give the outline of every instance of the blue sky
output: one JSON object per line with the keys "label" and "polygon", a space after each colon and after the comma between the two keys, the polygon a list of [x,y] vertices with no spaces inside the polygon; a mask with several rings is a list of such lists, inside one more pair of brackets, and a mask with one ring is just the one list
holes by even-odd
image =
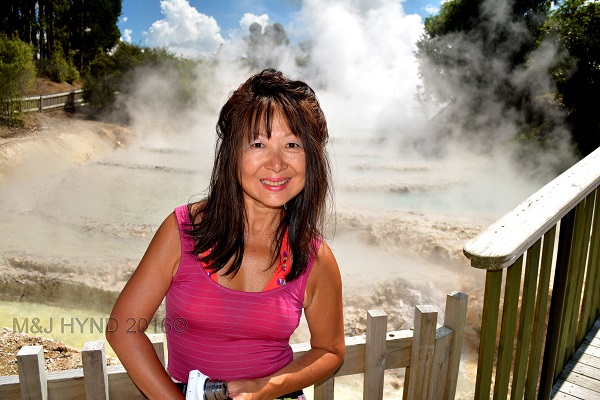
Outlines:
{"label": "blue sky", "polygon": [[[283,24],[291,39],[294,40],[293,22],[304,7],[317,6],[322,2],[333,3],[337,1],[345,7],[349,5],[361,9],[377,7],[385,3],[395,3],[400,6],[406,15],[417,14],[423,19],[432,13],[437,11],[442,0],[232,0],[123,0],[121,17],[118,24],[122,34],[122,40],[136,44],[152,46],[164,46],[177,49],[191,46],[200,49],[205,49],[208,54],[218,45],[245,29],[251,22],[258,22],[262,24],[279,22]],[[297,23],[295,32],[302,31]],[[199,55],[203,50],[190,55]]]}

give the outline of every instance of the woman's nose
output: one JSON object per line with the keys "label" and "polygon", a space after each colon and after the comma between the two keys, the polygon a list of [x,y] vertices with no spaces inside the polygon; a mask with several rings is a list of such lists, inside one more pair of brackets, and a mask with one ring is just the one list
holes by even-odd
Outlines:
{"label": "woman's nose", "polygon": [[287,168],[287,164],[283,155],[280,151],[275,150],[271,150],[269,153],[268,159],[265,166],[266,168],[275,172],[279,172]]}

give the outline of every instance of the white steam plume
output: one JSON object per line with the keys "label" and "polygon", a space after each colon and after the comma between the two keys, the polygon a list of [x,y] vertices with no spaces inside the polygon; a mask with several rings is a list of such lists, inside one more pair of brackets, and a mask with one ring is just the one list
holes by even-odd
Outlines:
{"label": "white steam plume", "polygon": [[[188,132],[201,137],[198,141],[213,140],[217,112],[229,93],[260,67],[248,67],[248,56],[258,58],[257,65],[278,68],[291,77],[304,79],[316,90],[328,119],[332,137],[345,139],[354,137],[384,140],[388,143],[386,150],[407,152],[411,149],[439,158],[445,154],[451,162],[467,162],[464,154],[487,157],[495,168],[481,168],[481,173],[491,174],[482,179],[504,181],[508,187],[522,181],[519,171],[511,171],[510,155],[520,148],[512,142],[522,123],[521,115],[497,102],[489,101],[492,97],[468,82],[448,80],[441,82],[460,102],[480,98],[482,114],[472,114],[467,106],[459,114],[442,112],[435,115],[436,125],[426,124],[426,119],[436,113],[434,105],[416,103],[416,87],[420,82],[415,55],[416,43],[423,31],[423,22],[419,16],[405,14],[401,1],[393,0],[348,1],[334,0],[306,0],[285,29],[290,38],[290,45],[255,47],[256,53],[248,54],[248,29],[253,22],[261,25],[263,34],[271,21],[268,15],[246,14],[240,17],[240,27],[223,39],[213,18],[200,13],[185,0],[164,0],[161,4],[166,18],[153,24],[152,31],[171,40],[163,43],[178,54],[199,55],[213,54],[198,66],[196,86],[198,96],[196,109],[185,111],[169,107],[173,104],[169,90],[169,77],[164,74],[146,74],[138,78],[139,87],[129,104],[135,131],[147,139],[150,131],[155,138],[160,137],[163,125],[168,134]],[[529,88],[541,98],[552,91],[549,69],[554,61],[554,47],[547,45],[542,46],[531,63],[515,71],[509,71],[503,61],[506,49],[498,48],[496,57],[490,59],[483,50],[483,43],[468,41],[458,33],[449,39],[459,58],[474,68],[489,71],[489,76],[509,81],[516,86]],[[573,159],[565,139],[556,143],[558,150],[550,153],[547,159],[536,162],[543,168],[531,172],[539,177],[532,187],[537,188],[552,177],[552,168],[543,166],[570,163]],[[525,32],[524,27],[508,21],[504,0],[487,2],[485,6],[493,24],[503,28],[510,25],[512,38],[506,44],[517,43]],[[481,135],[494,139],[479,142],[472,135],[466,143],[461,137],[464,127],[481,125]],[[213,41],[203,41],[198,33],[204,29],[213,34]],[[556,138],[568,136],[556,125]],[[160,90],[146,89],[146,84],[160,85]]]}

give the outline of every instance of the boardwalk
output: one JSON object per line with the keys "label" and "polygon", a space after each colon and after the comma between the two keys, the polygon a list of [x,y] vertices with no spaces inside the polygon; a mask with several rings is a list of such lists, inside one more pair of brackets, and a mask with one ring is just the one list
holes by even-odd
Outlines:
{"label": "boardwalk", "polygon": [[552,399],[558,399],[573,400],[578,399],[587,400],[600,399],[600,319],[598,319],[578,350],[575,353],[572,359],[566,366],[553,388]]}

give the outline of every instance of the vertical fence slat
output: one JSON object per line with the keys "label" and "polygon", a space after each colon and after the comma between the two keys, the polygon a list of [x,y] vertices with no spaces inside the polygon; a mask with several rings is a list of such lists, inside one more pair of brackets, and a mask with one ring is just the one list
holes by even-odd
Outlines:
{"label": "vertical fence slat", "polygon": [[314,385],[314,400],[334,400],[334,377],[333,377]]}
{"label": "vertical fence slat", "polygon": [[582,342],[587,333],[587,330],[584,331],[581,325],[582,318],[581,314],[584,289],[584,282],[586,275],[587,259],[589,248],[594,206],[594,201],[595,193],[593,192],[585,198],[585,202],[584,221],[579,229],[578,238],[576,242],[576,259],[579,264],[578,268],[577,283],[577,291],[575,294],[575,300],[573,307],[572,332],[570,344],[572,350],[570,353],[571,355],[575,350],[574,348]]}
{"label": "vertical fence slat", "polygon": [[363,392],[363,398],[376,400],[383,398],[383,389],[385,366],[386,343],[387,325],[387,314],[381,310],[369,310],[367,317],[366,346],[365,351],[365,366]]}
{"label": "vertical fence slat", "polygon": [[82,362],[83,366],[86,400],[109,400],[108,377],[106,363],[106,354],[104,341],[91,341],[84,343],[82,354]]}
{"label": "vertical fence slat", "polygon": [[598,304],[597,296],[600,289],[600,264],[599,260],[600,242],[600,213],[598,208],[600,207],[600,190],[596,188],[594,200],[594,213],[591,231],[590,248],[587,270],[587,276],[585,284],[580,322],[578,329],[583,335],[578,338],[578,343],[585,336],[584,332],[588,332],[593,325],[597,317],[596,312],[596,304]]}
{"label": "vertical fence slat", "polygon": [[420,305],[415,307],[414,326],[414,333],[411,354],[411,379],[409,387],[408,399],[414,400],[421,399],[428,399],[429,393],[428,392],[433,366],[433,359],[436,335],[437,323],[437,312],[434,307],[427,305]]}
{"label": "vertical fence slat", "polygon": [[559,237],[556,261],[555,273],[553,285],[546,340],[545,344],[538,398],[542,399],[546,399],[550,398],[553,384],[557,370],[557,363],[559,348],[559,343],[563,324],[562,317],[567,289],[567,279],[569,272],[569,262],[571,247],[573,236],[573,228],[575,216],[575,210],[571,209],[560,221]]}
{"label": "vertical fence slat", "polygon": [[527,257],[523,287],[523,293],[521,303],[521,311],[519,319],[519,329],[517,337],[517,346],[516,350],[511,395],[511,399],[521,399],[523,396],[527,369],[527,365],[531,341],[532,324],[535,308],[536,291],[538,274],[540,263],[540,256],[542,239],[539,239],[527,252]]}
{"label": "vertical fence slat", "polygon": [[494,364],[496,336],[498,322],[500,298],[503,273],[503,269],[498,270],[490,270],[486,272],[486,279],[480,338],[475,394],[475,399],[488,399],[491,392],[491,382]]}
{"label": "vertical fence slat", "polygon": [[572,238],[571,247],[568,260],[568,274],[565,280],[567,289],[565,295],[565,300],[562,319],[563,323],[560,332],[560,340],[558,346],[558,355],[556,365],[555,380],[563,368],[571,354],[570,336],[574,336],[573,327],[574,310],[576,299],[576,292],[578,272],[580,265],[579,259],[581,258],[577,251],[578,247],[581,242],[581,227],[584,222],[585,212],[585,207],[584,200],[575,207],[575,216],[572,231]]}
{"label": "vertical fence slat", "polygon": [[44,351],[42,346],[23,346],[19,351],[17,355],[17,359],[21,396],[21,400],[48,400],[47,378],[44,361]]}
{"label": "vertical fence slat", "polygon": [[453,399],[455,398],[460,362],[466,319],[468,300],[468,295],[460,292],[452,292],[447,295],[446,300],[446,306],[444,320],[444,326],[448,327],[454,331],[452,346],[448,363],[448,369],[445,386],[444,399]]}
{"label": "vertical fence slat", "polygon": [[501,329],[498,350],[498,358],[494,388],[494,400],[504,400],[508,398],[508,387],[510,378],[514,343],[517,319],[523,261],[522,255],[512,266],[508,267],[506,281],[504,296]]}
{"label": "vertical fence slat", "polygon": [[436,331],[436,338],[434,348],[434,353],[432,367],[432,373],[429,385],[428,394],[428,399],[437,400],[443,400],[446,391],[445,384],[447,380],[449,363],[448,363],[452,346],[454,331],[446,326],[441,326]]}
{"label": "vertical fence slat", "polygon": [[535,311],[533,320],[532,341],[527,372],[525,395],[525,399],[535,399],[539,380],[540,369],[542,357],[544,335],[546,327],[546,314],[548,306],[549,288],[552,266],[556,233],[556,225],[543,236],[542,256],[540,268],[540,273],[538,285]]}
{"label": "vertical fence slat", "polygon": [[593,253],[590,257],[590,261],[592,264],[595,271],[596,277],[594,280],[593,298],[592,299],[591,319],[588,324],[590,328],[594,325],[595,321],[600,315],[600,188],[597,188],[596,199],[595,203],[596,207],[596,211],[594,225]]}
{"label": "vertical fence slat", "polygon": [[408,398],[408,388],[410,384],[410,367],[406,367],[408,368],[405,368],[405,373],[403,391],[403,396],[402,400],[407,400]]}
{"label": "vertical fence slat", "polygon": [[581,302],[581,294],[585,269],[585,258],[583,253],[587,254],[587,243],[589,239],[589,225],[586,218],[590,202],[583,200],[576,206],[575,223],[573,231],[573,241],[571,249],[568,282],[567,281],[568,288],[563,315],[564,327],[561,333],[561,338],[556,368],[559,373],[562,370],[574,352],[576,343],[577,329],[577,324]]}

